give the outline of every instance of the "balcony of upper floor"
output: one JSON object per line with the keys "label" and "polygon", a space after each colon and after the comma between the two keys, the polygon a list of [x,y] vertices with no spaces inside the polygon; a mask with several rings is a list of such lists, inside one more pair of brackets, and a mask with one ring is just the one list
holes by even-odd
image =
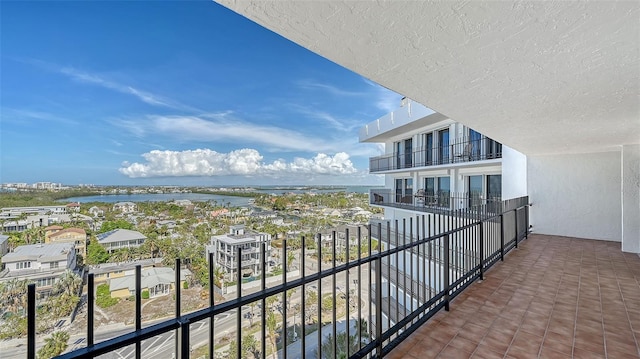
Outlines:
{"label": "balcony of upper floor", "polygon": [[391,189],[371,189],[369,203],[375,206],[390,207],[420,212],[437,213],[441,213],[460,210],[482,213],[499,213],[502,209],[501,197],[493,197],[489,198],[484,194],[480,192],[459,192],[440,191],[434,192],[422,189],[417,190],[415,194],[397,193]]}
{"label": "balcony of upper floor", "polygon": [[480,164],[480,161],[500,161],[502,157],[502,144],[488,137],[478,134],[471,137],[463,137],[437,146],[419,147],[413,147],[410,151],[400,152],[396,152],[370,158],[369,161],[369,169],[370,173],[392,173],[396,171],[405,171],[409,169],[413,169],[430,168],[439,166],[456,167]]}
{"label": "balcony of upper floor", "polygon": [[402,106],[390,113],[362,127],[359,132],[359,142],[384,142],[389,138],[446,120],[447,117],[409,99],[403,99]]}

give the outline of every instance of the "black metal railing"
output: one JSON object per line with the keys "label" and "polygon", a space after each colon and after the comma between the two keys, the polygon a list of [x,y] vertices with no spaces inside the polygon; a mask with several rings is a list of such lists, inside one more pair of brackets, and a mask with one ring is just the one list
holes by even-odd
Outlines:
{"label": "black metal railing", "polygon": [[[226,351],[235,350],[235,358],[242,358],[247,342],[253,342],[253,348],[258,357],[301,357],[335,358],[341,352],[350,358],[381,358],[441,309],[449,310],[451,300],[477,279],[483,279],[485,271],[528,235],[528,196],[501,202],[502,212],[495,215],[477,212],[451,211],[435,214],[423,214],[400,221],[369,224],[370,237],[363,237],[359,227],[357,231],[357,246],[345,246],[345,257],[340,257],[335,245],[327,251],[322,245],[322,236],[303,241],[298,262],[283,261],[283,271],[280,283],[268,288],[263,274],[256,292],[243,293],[243,280],[238,272],[236,298],[214,304],[214,267],[209,265],[209,307],[189,313],[181,313],[181,285],[175,285],[175,317],[142,328],[141,270],[138,265],[136,272],[135,311],[135,327],[129,332],[96,344],[94,322],[94,276],[89,274],[86,347],[63,354],[59,358],[87,358],[115,352],[132,345],[136,348],[128,354],[139,359],[153,337],[175,332],[175,342],[170,350],[176,358],[190,358],[196,342],[191,336],[208,324],[205,356],[223,358]],[[36,334],[35,287],[30,285],[28,300],[28,358],[35,358]],[[257,329],[251,326],[255,306],[259,307],[260,324]],[[180,260],[175,261],[175,283],[180,284]],[[287,276],[287,272],[297,265],[301,274],[294,278]],[[262,243],[261,265],[266,269],[267,251]],[[284,239],[281,256],[286,259],[290,250]],[[235,318],[235,331],[224,333],[232,325]],[[214,263],[213,254],[209,254],[209,264]],[[330,237],[335,242],[337,237],[334,231]],[[347,336],[335,339],[344,332]],[[350,238],[347,229],[344,237]]]}
{"label": "black metal railing", "polygon": [[375,205],[406,209],[423,212],[438,213],[447,212],[453,210],[459,210],[471,212],[478,212],[488,214],[499,214],[502,210],[502,202],[499,197],[491,198],[487,198],[483,193],[456,192],[440,191],[431,193],[420,189],[412,194],[400,193],[390,189],[372,189],[370,192],[370,204]]}
{"label": "black metal railing", "polygon": [[411,168],[433,166],[493,159],[502,158],[502,145],[498,142],[486,136],[472,139],[466,137],[457,139],[441,146],[425,147],[416,147],[409,153],[394,153],[373,157],[369,159],[369,171],[373,173],[385,171],[406,169]]}

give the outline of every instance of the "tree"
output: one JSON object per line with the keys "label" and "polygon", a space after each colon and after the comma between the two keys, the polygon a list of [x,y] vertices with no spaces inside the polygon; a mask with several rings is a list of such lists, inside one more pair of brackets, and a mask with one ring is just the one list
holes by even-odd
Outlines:
{"label": "tree", "polygon": [[27,289],[29,282],[26,280],[22,280],[15,278],[3,283],[0,287],[0,302],[4,308],[16,314],[21,308],[26,311],[27,303]]}
{"label": "tree", "polygon": [[303,314],[305,314],[305,318],[309,323],[311,320],[311,318],[313,314],[319,312],[315,309],[318,303],[318,299],[317,292],[315,291],[308,291],[306,294],[305,305],[306,313]]}
{"label": "tree", "polygon": [[117,219],[119,220],[111,221],[104,221],[100,229],[100,233],[102,233],[110,231],[116,229],[124,229],[133,230],[135,226],[131,223],[127,221],[122,219]]}
{"label": "tree", "polygon": [[65,271],[54,284],[54,292],[57,294],[66,294],[70,296],[76,295],[81,286],[83,281],[78,274],[67,268]]}
{"label": "tree", "polygon": [[45,338],[45,345],[39,350],[37,354],[38,358],[51,358],[59,355],[66,350],[68,341],[70,337],[68,333],[64,331],[60,331],[52,333],[51,337]]}
{"label": "tree", "polygon": [[276,340],[277,322],[275,313],[273,311],[269,311],[267,315],[266,322],[267,335],[268,335],[271,341],[273,350],[274,352],[276,349]]}
{"label": "tree", "polygon": [[109,258],[109,254],[103,246],[93,237],[89,242],[87,249],[87,254],[86,263],[92,265],[104,263],[108,262]]}
{"label": "tree", "polygon": [[[328,336],[321,346],[322,354],[322,358],[325,359],[348,358],[350,354],[356,353],[360,349],[360,345],[358,343],[358,335],[351,335],[347,338],[346,332],[341,332],[336,334],[335,340],[338,342],[336,346],[337,352],[334,352],[334,338],[332,333],[328,335]],[[316,351],[316,357],[317,355],[317,349]]]}

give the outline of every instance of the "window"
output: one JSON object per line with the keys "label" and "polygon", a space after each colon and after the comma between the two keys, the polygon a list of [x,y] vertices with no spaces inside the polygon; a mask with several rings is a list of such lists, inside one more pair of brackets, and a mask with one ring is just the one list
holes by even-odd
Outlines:
{"label": "window", "polygon": [[57,260],[56,262],[52,262],[48,263],[50,264],[49,268],[50,266],[50,269],[59,268],[59,263]]}
{"label": "window", "polygon": [[412,143],[412,139],[410,138],[405,140],[394,143],[394,147],[396,162],[395,169],[407,168],[411,168],[413,165],[412,157],[413,155]]}
{"label": "window", "polygon": [[424,157],[424,161],[425,165],[431,165],[433,161],[433,135],[432,133],[428,133],[423,135]]}
{"label": "window", "polygon": [[478,206],[482,204],[483,185],[482,186],[483,175],[476,175],[474,176],[468,176],[468,187],[469,201],[468,206],[471,207]]}
{"label": "window", "polygon": [[31,268],[31,262],[20,262],[16,263],[16,269],[26,269]]}
{"label": "window", "polygon": [[488,199],[501,199],[501,175],[488,175],[487,178],[487,195]]}
{"label": "window", "polygon": [[438,138],[439,144],[438,142],[439,162],[440,164],[444,164],[449,162],[449,129],[445,129],[438,131]]}
{"label": "window", "polygon": [[396,203],[413,203],[413,181],[410,177],[406,179],[396,179],[396,185],[395,189],[396,193]]}
{"label": "window", "polygon": [[438,177],[438,205],[441,207],[450,207],[450,176],[444,177]]}
{"label": "window", "polygon": [[469,129],[469,139],[471,146],[471,150],[470,157],[471,155],[471,160],[477,160],[481,158],[481,145],[482,135],[478,132],[472,129]]}

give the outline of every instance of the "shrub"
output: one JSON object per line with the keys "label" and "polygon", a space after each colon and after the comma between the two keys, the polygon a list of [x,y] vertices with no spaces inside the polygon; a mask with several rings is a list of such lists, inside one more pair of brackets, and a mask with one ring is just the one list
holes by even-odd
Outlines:
{"label": "shrub", "polygon": [[109,288],[108,284],[102,284],[98,286],[96,296],[96,300],[95,302],[99,307],[104,308],[110,307],[118,303],[118,299],[111,297]]}
{"label": "shrub", "polygon": [[144,299],[149,299],[150,295],[149,296],[149,291],[147,290],[143,290],[141,293],[141,298]]}
{"label": "shrub", "polygon": [[186,282],[183,282],[183,289],[188,289],[189,287],[188,282],[184,281]]}

